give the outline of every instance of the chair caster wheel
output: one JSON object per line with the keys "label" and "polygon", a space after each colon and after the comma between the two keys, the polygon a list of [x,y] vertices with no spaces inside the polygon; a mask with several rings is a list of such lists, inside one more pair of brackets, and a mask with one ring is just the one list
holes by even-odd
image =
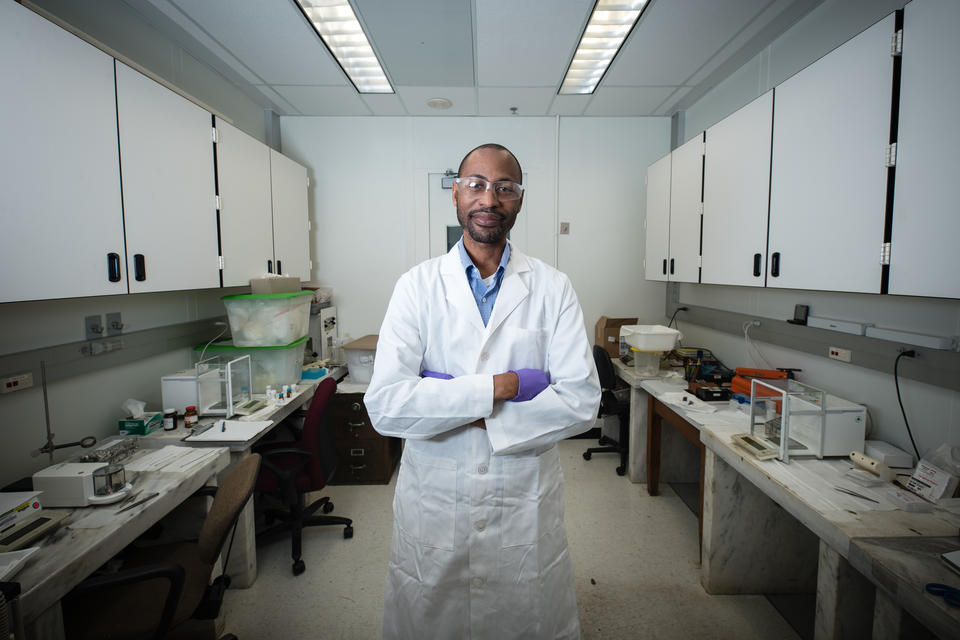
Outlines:
{"label": "chair caster wheel", "polygon": [[327,503],[324,503],[321,509],[322,513],[327,514],[333,511],[334,507],[333,503],[329,502],[325,502]]}
{"label": "chair caster wheel", "polygon": [[305,564],[302,560],[297,560],[293,563],[292,567],[292,571],[294,575],[298,575],[302,574],[305,570]]}
{"label": "chair caster wheel", "polygon": [[616,472],[618,476],[624,476],[626,472],[626,468],[624,466],[620,466],[616,468]]}
{"label": "chair caster wheel", "polygon": [[351,539],[353,536],[354,530],[353,532],[353,527],[348,525],[344,528],[343,535],[344,539]]}
{"label": "chair caster wheel", "polygon": [[583,455],[583,459],[588,461],[591,459],[592,455],[590,452],[585,452],[581,455]]}

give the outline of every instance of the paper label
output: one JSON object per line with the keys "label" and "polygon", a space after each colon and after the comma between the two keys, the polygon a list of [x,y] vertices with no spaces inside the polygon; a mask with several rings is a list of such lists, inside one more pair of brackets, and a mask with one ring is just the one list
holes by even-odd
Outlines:
{"label": "paper label", "polygon": [[907,484],[908,489],[930,500],[935,501],[943,497],[955,479],[952,475],[922,459]]}

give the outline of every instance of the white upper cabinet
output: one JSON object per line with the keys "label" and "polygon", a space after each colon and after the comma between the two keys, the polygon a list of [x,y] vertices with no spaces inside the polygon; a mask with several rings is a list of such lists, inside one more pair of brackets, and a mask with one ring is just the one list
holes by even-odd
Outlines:
{"label": "white upper cabinet", "polygon": [[646,280],[668,281],[669,244],[670,236],[670,189],[671,155],[668,154],[648,167],[646,190],[645,247],[644,263]]}
{"label": "white upper cabinet", "polygon": [[0,240],[0,267],[4,274],[0,287],[0,302],[76,297],[123,293],[127,291],[117,143],[113,58],[12,1],[0,2],[0,73],[5,85],[0,105],[0,174],[0,209],[4,222]]}
{"label": "white upper cabinet", "polygon": [[273,259],[273,239],[270,156],[269,147],[224,121],[216,119],[217,138],[216,151],[218,180],[221,254],[223,258],[223,287],[246,286],[250,279],[267,273],[268,265]]}
{"label": "white upper cabinet", "polygon": [[134,293],[220,287],[211,114],[193,103],[118,61],[116,65],[117,104],[121,160],[129,290]]}
{"label": "white upper cabinet", "polygon": [[773,107],[773,93],[771,90],[708,129],[705,142],[702,263],[701,283],[748,286],[764,286],[768,215],[770,163]]}
{"label": "white upper cabinet", "polygon": [[956,127],[957,111],[960,101],[960,42],[956,33],[960,20],[960,4],[954,0],[914,0],[904,8],[902,69],[893,216],[890,256],[889,293],[908,295],[960,298],[960,269],[956,256],[960,228],[957,181],[960,176],[960,128]]}
{"label": "white upper cabinet", "polygon": [[310,232],[307,191],[308,182],[306,168],[292,160],[271,149],[270,154],[270,170],[272,190],[272,210],[275,266],[273,271],[278,274],[296,276],[303,280],[310,280],[312,265],[309,252],[310,240]]}
{"label": "white upper cabinet", "polygon": [[700,252],[704,147],[703,132],[672,151],[670,198],[670,254],[668,262],[669,281],[699,283],[700,269]]}
{"label": "white upper cabinet", "polygon": [[880,293],[881,281],[880,257],[884,231],[887,179],[886,152],[890,134],[892,79],[891,39],[894,33],[894,18],[892,14],[779,85],[775,93],[767,286],[773,287]]}

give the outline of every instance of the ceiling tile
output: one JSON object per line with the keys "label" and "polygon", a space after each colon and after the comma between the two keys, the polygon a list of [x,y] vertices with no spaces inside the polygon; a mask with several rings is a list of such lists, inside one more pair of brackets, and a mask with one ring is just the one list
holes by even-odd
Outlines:
{"label": "ceiling tile", "polygon": [[311,116],[339,116],[372,115],[370,110],[353,87],[327,87],[292,85],[273,85],[274,89],[286,100],[294,106],[301,114]]}
{"label": "ceiling tile", "polygon": [[675,91],[676,87],[611,87],[601,86],[595,93],[584,114],[588,116],[642,116],[657,115],[656,110],[659,105]]}
{"label": "ceiling tile", "polygon": [[510,108],[517,107],[517,115],[524,116],[542,116],[546,115],[556,92],[554,88],[486,88],[482,87],[478,89],[479,115],[490,116],[506,116],[513,115]]}
{"label": "ceiling tile", "polygon": [[[396,92],[409,114],[421,116],[454,116],[477,115],[477,103],[476,90],[472,87],[445,87],[397,87]],[[452,107],[446,110],[439,110],[428,107],[425,102],[431,98],[447,98],[453,103]]]}
{"label": "ceiling tile", "polygon": [[191,17],[197,25],[244,63],[266,84],[297,85],[311,84],[352,86],[293,0],[278,2],[266,2],[260,0],[169,0],[173,4]]}
{"label": "ceiling tile", "polygon": [[560,3],[555,0],[527,0],[523,2],[512,0],[484,0],[477,3],[477,52],[478,86],[483,87],[549,87],[555,91],[559,86],[594,4],[594,0],[568,0]]}
{"label": "ceiling tile", "polygon": [[266,85],[251,85],[270,100],[276,104],[279,109],[278,113],[289,115],[293,115],[298,113],[297,109],[281,95],[275,91],[273,87]]}
{"label": "ceiling tile", "polygon": [[568,94],[562,95],[556,94],[550,107],[549,111],[549,115],[571,116],[582,116],[586,108],[593,98],[593,95],[572,95]]}
{"label": "ceiling tile", "polygon": [[402,116],[409,115],[402,102],[396,94],[360,94],[360,98],[368,107],[375,116]]}
{"label": "ceiling tile", "polygon": [[390,79],[395,86],[419,86],[436,85],[470,87],[474,86],[473,35],[470,0],[421,0],[400,2],[392,0],[353,0],[358,15]]}

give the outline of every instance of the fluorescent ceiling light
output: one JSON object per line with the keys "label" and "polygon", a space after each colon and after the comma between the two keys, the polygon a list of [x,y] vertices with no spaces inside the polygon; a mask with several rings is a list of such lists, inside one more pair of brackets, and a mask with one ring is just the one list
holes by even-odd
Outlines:
{"label": "fluorescent ceiling light", "polygon": [[600,81],[642,12],[647,0],[598,0],[580,40],[575,54],[569,66],[560,89],[559,94],[593,94]]}
{"label": "fluorescent ceiling light", "polygon": [[348,0],[296,0],[303,12],[357,89],[361,93],[393,93],[393,89],[383,71],[381,65],[368,40]]}

